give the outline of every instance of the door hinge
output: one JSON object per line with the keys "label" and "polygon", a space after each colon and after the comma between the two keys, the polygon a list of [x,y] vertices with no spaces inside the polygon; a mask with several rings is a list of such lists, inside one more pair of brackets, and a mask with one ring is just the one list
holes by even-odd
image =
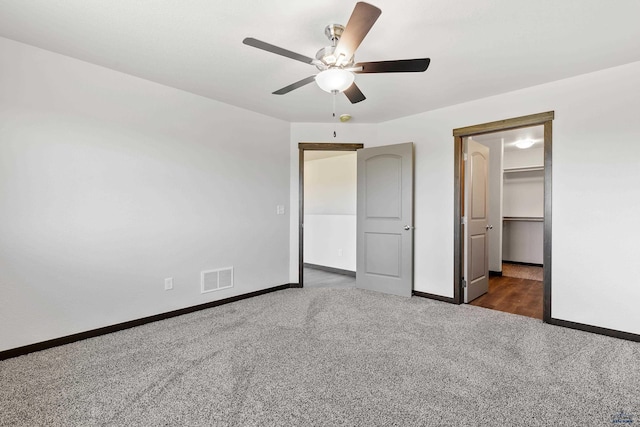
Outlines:
{"label": "door hinge", "polygon": [[462,279],[461,281],[462,287],[463,289],[467,287],[467,283],[465,279]]}
{"label": "door hinge", "polygon": [[466,218],[467,217],[463,216],[461,218],[461,225],[466,225]]}

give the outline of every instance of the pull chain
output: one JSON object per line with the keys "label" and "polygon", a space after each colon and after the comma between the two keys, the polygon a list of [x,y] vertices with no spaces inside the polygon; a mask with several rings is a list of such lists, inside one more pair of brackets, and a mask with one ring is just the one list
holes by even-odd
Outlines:
{"label": "pull chain", "polygon": [[332,91],[333,99],[333,110],[334,127],[333,137],[336,138],[337,136],[336,129],[335,131],[335,126],[336,120],[335,122],[336,116],[336,112],[335,114],[336,108],[336,96],[338,92],[339,91],[336,90]]}
{"label": "pull chain", "polygon": [[[338,93],[337,89],[332,91],[333,99],[333,111],[332,115],[334,120],[334,126],[333,137],[336,138],[337,134],[335,125],[336,121],[336,97]],[[338,43],[339,36],[332,36],[331,39],[331,44],[334,49],[337,45],[337,41]],[[329,29],[329,27],[326,28]]]}

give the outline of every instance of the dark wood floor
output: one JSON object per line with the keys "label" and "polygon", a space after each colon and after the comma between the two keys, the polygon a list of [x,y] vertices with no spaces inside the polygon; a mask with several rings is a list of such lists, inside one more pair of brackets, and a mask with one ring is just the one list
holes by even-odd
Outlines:
{"label": "dark wood floor", "polygon": [[[542,319],[543,315],[543,281],[503,276],[498,277],[491,277],[489,283],[489,291],[469,304],[496,310],[530,317],[538,319]],[[541,267],[533,267],[541,269]]]}

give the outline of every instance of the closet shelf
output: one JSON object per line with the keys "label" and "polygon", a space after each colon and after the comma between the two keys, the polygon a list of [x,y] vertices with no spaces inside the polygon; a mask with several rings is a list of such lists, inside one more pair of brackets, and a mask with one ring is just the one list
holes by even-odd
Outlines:
{"label": "closet shelf", "polygon": [[541,217],[513,217],[509,216],[511,217],[503,217],[504,222],[505,221],[517,221],[536,222],[543,222],[545,218]]}
{"label": "closet shelf", "polygon": [[508,168],[503,169],[503,173],[510,173],[529,172],[540,171],[544,171],[544,166],[531,166],[529,167]]}

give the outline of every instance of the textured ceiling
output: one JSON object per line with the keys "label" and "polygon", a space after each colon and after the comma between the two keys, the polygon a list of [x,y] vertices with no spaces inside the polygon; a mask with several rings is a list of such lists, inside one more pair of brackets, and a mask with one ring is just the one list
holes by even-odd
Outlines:
{"label": "textured ceiling", "polygon": [[[294,122],[327,122],[331,121],[332,97],[312,84],[282,96],[271,95],[272,91],[316,73],[316,67],[242,45],[243,37],[253,37],[308,56],[328,44],[323,28],[330,23],[346,23],[356,2],[334,0],[274,0],[268,1],[170,0],[2,0],[0,4],[0,36],[42,48],[281,119]],[[403,0],[370,0],[382,10],[382,15],[357,51],[356,61],[431,57],[431,66],[425,73],[373,75],[358,75],[356,81],[368,99],[352,106],[342,95],[337,97],[337,113],[351,113],[354,122],[375,123],[640,60],[640,1],[636,0]]]}

